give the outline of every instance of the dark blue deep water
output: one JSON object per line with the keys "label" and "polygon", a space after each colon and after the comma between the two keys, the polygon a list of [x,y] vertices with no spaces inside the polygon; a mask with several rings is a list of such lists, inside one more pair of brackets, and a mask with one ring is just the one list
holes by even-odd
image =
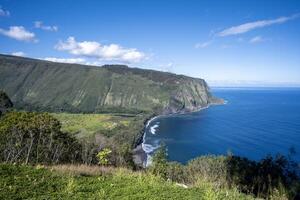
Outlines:
{"label": "dark blue deep water", "polygon": [[292,147],[296,151],[295,160],[300,162],[300,89],[290,88],[291,89],[269,88],[260,89],[250,88],[227,88],[223,89],[212,89],[212,93],[216,96],[225,99],[228,103],[225,105],[213,106],[195,113],[162,117],[152,120],[146,130],[144,141],[144,149],[151,155],[152,151],[163,141],[167,147],[169,160],[178,161],[184,163],[191,159],[201,155],[211,154],[226,155],[229,151],[236,155],[244,156],[250,159],[257,160],[269,154],[274,155],[278,153],[286,155]]}

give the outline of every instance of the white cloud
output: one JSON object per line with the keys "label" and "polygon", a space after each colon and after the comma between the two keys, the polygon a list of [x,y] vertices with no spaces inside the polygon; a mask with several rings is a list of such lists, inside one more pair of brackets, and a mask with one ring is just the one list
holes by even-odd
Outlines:
{"label": "white cloud", "polygon": [[257,36],[252,38],[248,41],[251,43],[259,43],[264,41],[264,40],[261,36]]}
{"label": "white cloud", "polygon": [[54,62],[67,63],[76,64],[74,63],[79,64],[86,64],[86,60],[83,58],[61,58],[49,57],[45,57],[47,58],[43,58],[43,60]]}
{"label": "white cloud", "polygon": [[22,41],[28,41],[37,42],[37,39],[35,38],[35,34],[26,30],[23,26],[12,26],[8,29],[10,30],[5,30],[0,28],[0,34],[4,35],[17,40]]}
{"label": "white cloud", "polygon": [[82,64],[93,66],[103,66],[104,64],[104,63],[97,61],[94,61],[90,62],[86,62]]}
{"label": "white cloud", "polygon": [[195,48],[198,48],[196,49],[201,48],[205,48],[211,45],[212,41],[206,41],[208,42],[201,43],[197,43],[195,46]]}
{"label": "white cloud", "polygon": [[145,59],[145,54],[133,48],[124,48],[120,45],[116,44],[103,45],[97,42],[93,41],[87,41],[77,42],[74,37],[70,37],[65,41],[60,41],[55,45],[55,49],[62,51],[66,51],[73,55],[80,56],[84,56],[96,58],[101,60],[114,61],[119,61],[129,63],[134,62],[138,62],[144,59]]}
{"label": "white cloud", "polygon": [[174,66],[174,63],[172,62],[167,62],[169,63],[159,65],[160,69],[160,70],[168,72],[173,72],[174,68],[173,70]]}
{"label": "white cloud", "polygon": [[35,28],[36,28],[48,31],[54,31],[54,32],[58,31],[58,27],[56,26],[52,26],[44,25],[42,21],[35,21],[34,24]]}
{"label": "white cloud", "polygon": [[10,12],[8,10],[4,10],[0,5],[0,16],[10,16]]}
{"label": "white cloud", "polygon": [[27,55],[23,52],[21,51],[17,51],[19,52],[15,52],[11,53],[11,55],[24,57],[25,56]]}
{"label": "white cloud", "polygon": [[40,58],[40,59],[53,62],[65,63],[74,64],[90,65],[93,66],[102,66],[103,64],[102,62],[96,61],[91,61],[87,60],[84,58],[61,58],[51,57],[47,57],[45,58]]}
{"label": "white cloud", "polygon": [[280,17],[276,19],[268,20],[263,20],[252,22],[247,23],[236,26],[231,27],[224,30],[218,33],[217,32],[217,36],[223,37],[227,36],[240,34],[248,32],[255,29],[273,25],[276,24],[281,24],[294,19],[298,18],[300,15],[300,14],[296,14],[288,17]]}

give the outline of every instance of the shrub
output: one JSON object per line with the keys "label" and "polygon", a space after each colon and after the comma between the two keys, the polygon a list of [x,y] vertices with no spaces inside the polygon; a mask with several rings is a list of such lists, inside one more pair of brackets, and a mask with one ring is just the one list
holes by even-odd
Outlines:
{"label": "shrub", "polygon": [[239,187],[242,192],[248,193],[252,193],[257,196],[265,198],[276,195],[280,194],[284,196],[288,193],[287,195],[292,199],[300,192],[299,181],[297,165],[291,161],[287,160],[284,156],[279,155],[274,158],[272,156],[268,156],[258,162],[253,161],[237,156],[228,156],[226,160],[227,177],[227,181],[229,185],[235,185]]}
{"label": "shrub", "polygon": [[169,162],[167,165],[166,175],[167,179],[177,182],[182,183],[186,183],[188,182],[187,177],[187,171],[185,166],[177,162]]}
{"label": "shrub", "polygon": [[102,149],[97,155],[98,163],[100,165],[108,165],[109,163],[109,157],[112,152],[110,149],[106,148]]}
{"label": "shrub", "polygon": [[209,155],[205,156],[202,156],[194,159],[190,161],[187,165],[187,178],[192,184],[200,179],[214,183],[218,187],[222,186],[226,186],[226,172],[227,174],[226,165],[226,157],[222,156]]}
{"label": "shrub", "polygon": [[152,173],[166,179],[167,177],[167,169],[168,165],[167,160],[167,154],[166,150],[165,145],[161,145],[159,149],[157,150],[152,159],[152,163],[150,167],[150,169],[151,173]]}

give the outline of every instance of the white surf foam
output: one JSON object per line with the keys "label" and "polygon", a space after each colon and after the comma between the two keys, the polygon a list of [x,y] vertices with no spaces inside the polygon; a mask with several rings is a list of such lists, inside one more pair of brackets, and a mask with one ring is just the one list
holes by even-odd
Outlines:
{"label": "white surf foam", "polygon": [[[151,159],[152,161],[151,153],[153,153],[158,147],[159,149],[159,144],[158,146],[154,146],[150,144],[147,144],[145,140],[147,132],[148,131],[145,131],[143,137],[142,148],[144,152],[145,152],[147,157],[144,164],[143,163],[144,167],[149,167],[147,166],[151,165]],[[159,122],[156,123],[156,124],[151,127],[150,126],[150,131],[153,135],[154,133],[155,135],[156,129],[159,125]],[[152,121],[156,119],[158,117],[155,117],[151,119],[147,122],[145,129],[147,129]]]}
{"label": "white surf foam", "polygon": [[152,153],[155,149],[155,147],[150,144],[142,144],[142,147],[145,153],[147,154]]}
{"label": "white surf foam", "polygon": [[146,125],[146,129],[150,124],[151,122],[157,118],[157,116],[155,117],[151,118],[153,119],[148,120],[147,124]]}
{"label": "white surf foam", "polygon": [[151,127],[150,128],[150,132],[153,134],[157,133],[156,132],[156,130],[159,126],[160,125],[156,124]]}
{"label": "white surf foam", "polygon": [[152,159],[152,156],[151,156],[155,150],[159,148],[159,144],[158,146],[154,146],[150,144],[148,144],[142,143],[142,148],[144,152],[145,152],[147,157],[146,156],[146,160],[144,164],[143,163],[144,167],[146,167],[150,166],[152,162],[151,163]]}

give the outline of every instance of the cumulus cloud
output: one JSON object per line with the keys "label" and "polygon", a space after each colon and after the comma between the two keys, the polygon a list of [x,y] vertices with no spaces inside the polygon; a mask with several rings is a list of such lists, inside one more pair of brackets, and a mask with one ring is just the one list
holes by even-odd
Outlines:
{"label": "cumulus cloud", "polygon": [[294,19],[298,18],[300,15],[300,14],[296,14],[291,16],[285,17],[280,17],[275,19],[267,20],[263,20],[251,22],[228,28],[218,33],[217,32],[217,36],[223,37],[232,35],[236,35],[248,32],[252,30],[269,26],[276,24],[281,24]]}
{"label": "cumulus cloud", "polygon": [[0,34],[4,35],[11,38],[21,41],[25,41],[29,42],[29,41],[33,42],[37,42],[37,39],[35,38],[35,34],[26,30],[23,26],[12,26],[8,29],[10,30],[5,30],[0,28]]}
{"label": "cumulus cloud", "polygon": [[11,53],[11,55],[24,57],[25,56],[27,55],[23,52],[21,51],[17,51],[19,52],[15,52]]}
{"label": "cumulus cloud", "polygon": [[83,58],[61,58],[51,57],[47,57],[42,60],[44,60],[54,62],[67,63],[76,64],[74,63],[79,64],[86,64],[86,60]]}
{"label": "cumulus cloud", "polygon": [[205,48],[211,45],[212,41],[206,41],[208,42],[199,43],[198,42],[195,46],[196,49],[201,48]]}
{"label": "cumulus cloud", "polygon": [[264,41],[264,40],[261,36],[257,36],[252,38],[248,41],[253,44],[255,43],[259,43]]}
{"label": "cumulus cloud", "polygon": [[47,31],[52,31],[54,32],[58,31],[58,27],[56,26],[52,26],[44,25],[42,21],[35,21],[34,24],[35,28],[40,29]]}
{"label": "cumulus cloud", "polygon": [[80,56],[85,56],[95,58],[102,60],[113,61],[118,61],[130,63],[133,62],[138,62],[144,59],[145,59],[145,54],[133,48],[125,48],[117,44],[115,44],[103,45],[95,41],[87,41],[77,42],[75,38],[74,37],[70,37],[65,41],[60,41],[55,45],[55,49],[62,51],[66,51],[73,55]]}
{"label": "cumulus cloud", "polygon": [[10,16],[10,12],[9,11],[4,9],[0,6],[0,16]]}

